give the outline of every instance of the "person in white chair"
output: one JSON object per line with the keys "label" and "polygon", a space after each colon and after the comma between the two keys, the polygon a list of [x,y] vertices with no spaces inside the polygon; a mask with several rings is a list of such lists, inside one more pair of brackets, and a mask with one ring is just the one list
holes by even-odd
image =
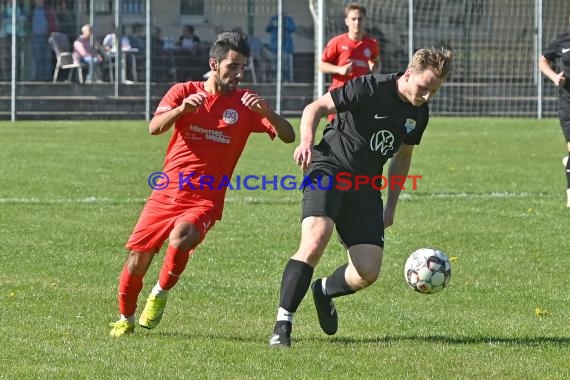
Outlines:
{"label": "person in white chair", "polygon": [[91,43],[90,40],[92,32],[91,24],[84,24],[81,29],[81,34],[75,41],[73,55],[75,60],[85,64],[89,66],[86,82],[90,83],[99,79],[98,71],[99,69],[99,64],[103,62],[103,58]]}

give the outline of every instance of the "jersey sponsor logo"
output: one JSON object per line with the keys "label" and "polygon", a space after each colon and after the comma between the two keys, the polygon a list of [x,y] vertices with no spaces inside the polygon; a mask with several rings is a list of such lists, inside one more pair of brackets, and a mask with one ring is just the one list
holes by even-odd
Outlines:
{"label": "jersey sponsor logo", "polygon": [[197,125],[190,125],[190,132],[185,134],[186,137],[196,141],[207,140],[225,144],[231,144],[231,137],[223,133],[223,131],[212,129],[203,128]]}
{"label": "jersey sponsor logo", "polygon": [[345,45],[341,46],[341,50],[345,50],[348,51],[349,49],[349,47],[347,46],[343,46]]}
{"label": "jersey sponsor logo", "polygon": [[390,116],[382,116],[378,114],[375,114],[374,117],[374,119],[379,120],[388,118]]}
{"label": "jersey sponsor logo", "polygon": [[570,48],[562,48],[562,53],[564,54],[568,52],[569,50],[570,52]]}
{"label": "jersey sponsor logo", "polygon": [[407,118],[404,126],[406,130],[406,133],[411,133],[416,127],[416,121],[413,119]]}
{"label": "jersey sponsor logo", "polygon": [[236,110],[232,109],[228,109],[224,111],[223,116],[223,120],[228,124],[233,124],[237,123],[238,119],[238,114]]}
{"label": "jersey sponsor logo", "polygon": [[359,67],[368,68],[368,64],[367,61],[357,59],[353,59],[352,61],[353,65],[354,65]]}
{"label": "jersey sponsor logo", "polygon": [[370,58],[371,56],[371,50],[369,48],[365,48],[363,53],[365,57]]}
{"label": "jersey sponsor logo", "polygon": [[395,139],[393,134],[389,131],[385,130],[381,130],[373,134],[370,140],[370,149],[375,152],[381,151],[379,152],[383,155],[386,155],[388,152],[393,150],[394,144]]}

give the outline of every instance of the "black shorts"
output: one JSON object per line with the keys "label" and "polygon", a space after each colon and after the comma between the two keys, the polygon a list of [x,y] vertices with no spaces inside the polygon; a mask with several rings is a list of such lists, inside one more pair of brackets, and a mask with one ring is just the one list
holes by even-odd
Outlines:
{"label": "black shorts", "polygon": [[567,143],[570,143],[570,99],[565,97],[561,97],[559,103],[559,114],[560,124]]}
{"label": "black shorts", "polygon": [[337,189],[333,175],[327,174],[318,170],[313,170],[305,176],[311,180],[311,185],[305,186],[303,190],[302,219],[311,216],[328,216],[335,222],[336,228],[340,241],[347,249],[358,244],[370,244],[384,247],[383,204],[380,191],[369,188],[345,190]]}

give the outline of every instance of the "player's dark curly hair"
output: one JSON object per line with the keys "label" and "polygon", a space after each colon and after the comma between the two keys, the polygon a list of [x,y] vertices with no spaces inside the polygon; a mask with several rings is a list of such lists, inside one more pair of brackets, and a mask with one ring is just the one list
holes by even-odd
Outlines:
{"label": "player's dark curly hair", "polygon": [[243,55],[247,58],[250,56],[250,49],[248,43],[247,35],[241,32],[233,31],[228,32],[223,32],[218,35],[209,52],[209,58],[212,58],[219,62],[225,59],[229,51],[233,50]]}
{"label": "player's dark curly hair", "polygon": [[432,47],[430,48],[424,48],[415,52],[409,65],[408,68],[417,73],[422,72],[428,68],[431,68],[435,74],[445,78],[451,69],[451,64],[453,59],[453,55],[451,51],[445,48],[437,49]]}

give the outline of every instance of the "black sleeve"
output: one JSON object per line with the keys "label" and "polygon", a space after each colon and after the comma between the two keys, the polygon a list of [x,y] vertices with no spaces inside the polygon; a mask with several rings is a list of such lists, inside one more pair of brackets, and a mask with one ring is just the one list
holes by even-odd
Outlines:
{"label": "black sleeve", "polygon": [[559,48],[560,42],[562,35],[558,35],[545,49],[543,49],[542,55],[548,60],[552,62],[554,62],[558,57]]}
{"label": "black sleeve", "polygon": [[417,123],[416,127],[412,133],[408,135],[403,139],[403,143],[407,145],[419,145],[421,141],[424,132],[427,127],[429,120],[429,108],[428,104],[424,104],[420,109],[418,113]]}
{"label": "black sleeve", "polygon": [[366,75],[357,77],[347,82],[341,87],[331,90],[331,95],[338,113],[348,111],[352,111],[356,109],[360,103],[366,99],[369,99],[372,95],[373,81],[371,75]]}

